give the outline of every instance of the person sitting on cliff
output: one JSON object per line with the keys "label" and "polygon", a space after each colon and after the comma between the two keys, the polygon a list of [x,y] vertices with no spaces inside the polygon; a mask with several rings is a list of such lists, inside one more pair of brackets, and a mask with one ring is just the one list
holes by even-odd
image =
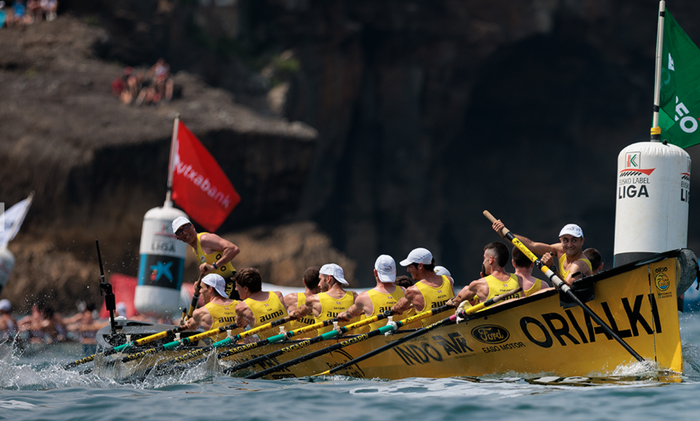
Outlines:
{"label": "person sitting on cliff", "polygon": [[[289,314],[305,306],[308,298],[320,292],[319,281],[320,283],[319,272],[320,267],[313,266],[306,269],[302,278],[302,283],[304,286],[304,292],[295,293],[291,293],[284,296],[284,302]],[[295,330],[315,323],[314,317],[308,315],[290,323],[290,329]],[[294,338],[303,338],[315,336],[315,330],[298,336],[294,336]]]}
{"label": "person sitting on cliff", "polygon": [[[564,282],[570,285],[581,276],[589,276],[593,273],[591,263],[584,255],[582,249],[585,240],[582,229],[577,224],[567,224],[561,230],[559,234],[560,243],[548,244],[533,241],[521,235],[515,235],[527,248],[537,255],[543,256],[541,260],[545,265],[549,266],[550,256],[558,258],[558,273]],[[499,235],[504,225],[499,219],[493,223],[492,227]]]}
{"label": "person sitting on cliff", "polygon": [[[400,262],[400,265],[405,267],[415,282],[413,286],[406,289],[405,296],[391,309],[400,314],[409,310],[412,305],[418,314],[446,304],[448,300],[454,296],[453,278],[446,275],[438,275],[434,272],[435,266],[435,261],[431,252],[424,248],[416,248],[410,252],[407,258]],[[423,327],[442,319],[439,314],[421,320]]]}
{"label": "person sitting on cliff", "polygon": [[[254,328],[287,317],[288,315],[287,309],[284,304],[284,299],[282,293],[278,291],[262,291],[262,278],[260,272],[254,268],[245,268],[238,272],[234,278],[236,284],[236,288],[242,300],[236,305],[236,322],[238,326],[248,326],[248,328]],[[258,334],[258,338],[264,338],[278,334],[278,329],[269,329]]]}
{"label": "person sitting on cliff", "polygon": [[[336,318],[340,312],[344,311],[354,304],[357,297],[357,293],[353,291],[345,291],[343,286],[348,286],[349,282],[345,279],[343,268],[333,262],[322,266],[319,272],[319,284],[321,292],[306,299],[306,306],[300,308],[289,315],[296,320],[309,314],[313,314],[316,323]],[[320,335],[329,331],[334,328],[331,325],[323,328],[318,329],[316,333]],[[343,326],[358,320],[354,319],[347,322],[339,323],[339,326]]]}
{"label": "person sitting on cliff", "polygon": [[[373,274],[377,285],[371,290],[365,291],[358,295],[353,305],[337,316],[340,321],[349,321],[354,318],[364,315],[365,318],[371,318],[391,309],[398,301],[404,297],[404,290],[400,287],[394,284],[396,277],[396,264],[394,259],[388,255],[380,255],[375,262]],[[377,329],[386,325],[388,319],[382,319],[369,325],[368,331]],[[396,315],[393,319],[397,321],[405,319],[405,311],[403,315]]]}
{"label": "person sitting on cliff", "polygon": [[200,264],[199,269],[201,274],[216,273],[223,277],[226,281],[226,288],[227,296],[232,299],[239,299],[235,287],[235,283],[232,278],[236,271],[231,262],[240,252],[239,247],[215,234],[203,232],[198,234],[193,225],[187,218],[181,216],[172,221],[172,228],[178,240],[185,242],[191,247]]}
{"label": "person sitting on cliff", "polygon": [[158,96],[159,99],[164,99],[167,101],[171,100],[173,95],[174,84],[170,76],[170,67],[162,57],[147,71],[147,76],[151,78],[153,82],[155,92]]}
{"label": "person sitting on cliff", "polygon": [[[481,278],[473,281],[462,289],[457,295],[446,303],[459,306],[461,302],[466,300],[472,305],[485,302],[489,299],[516,289],[523,284],[523,279],[519,275],[507,273],[505,269],[510,256],[507,246],[501,242],[493,242],[486,245],[484,249]],[[517,296],[521,296],[519,292]]]}
{"label": "person sitting on cliff", "polygon": [[[206,305],[195,309],[191,318],[184,322],[183,327],[189,330],[194,330],[200,327],[206,331],[224,326],[230,325],[236,322],[236,307],[240,302],[230,299],[225,291],[226,283],[223,277],[215,273],[210,273],[203,277],[201,281],[201,292]],[[221,333],[217,335],[216,340],[221,340],[226,337],[226,333]],[[238,328],[233,330],[237,332],[243,329]]]}
{"label": "person sitting on cliff", "polygon": [[602,271],[604,266],[604,261],[603,263],[602,257],[600,253],[597,249],[593,248],[588,248],[583,251],[583,253],[590,262],[592,269],[592,274],[594,275]]}

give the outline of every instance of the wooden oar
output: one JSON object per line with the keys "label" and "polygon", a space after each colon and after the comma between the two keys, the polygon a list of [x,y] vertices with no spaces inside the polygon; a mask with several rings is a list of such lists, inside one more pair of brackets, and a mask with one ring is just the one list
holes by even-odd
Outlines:
{"label": "wooden oar", "polygon": [[[421,336],[430,331],[440,326],[446,325],[456,321],[457,315],[453,315],[449,317],[425,327],[419,329],[407,335],[376,349],[324,372],[315,375],[317,376],[324,375],[329,375],[356,364],[369,358],[384,352],[414,338]],[[503,300],[510,298],[522,291],[521,287],[492,298],[484,302],[471,307],[464,311],[460,311],[458,315],[461,318],[466,319],[468,315],[472,314]],[[387,325],[378,330],[384,329],[381,333],[391,330],[397,329]],[[405,324],[411,322],[407,319],[396,322],[396,324]]]}
{"label": "wooden oar", "polygon": [[[611,336],[621,345],[634,357],[640,362],[645,361],[634,349],[621,338],[594,312],[574,294],[570,287],[564,282],[534,254],[515,236],[504,226],[499,234],[503,237],[507,239],[525,254],[554,284],[558,289],[569,297],[579,306]],[[488,211],[484,209],[483,213],[492,224],[498,220]]]}
{"label": "wooden oar", "polygon": [[[238,341],[258,333],[284,324],[292,320],[289,316],[240,333],[231,337],[228,337],[211,345],[200,348],[189,352],[171,360],[168,360],[148,368],[140,377],[145,377],[154,371],[158,372],[166,369],[174,365],[202,355],[216,348],[233,345]],[[269,343],[269,337],[260,341],[254,342],[253,344],[264,342]],[[283,333],[272,337],[285,336]],[[247,345],[241,345],[242,348]]]}
{"label": "wooden oar", "polygon": [[198,301],[200,296],[201,282],[203,275],[201,272],[198,278],[194,285],[193,295],[188,312],[187,313],[187,319],[192,318],[194,310],[196,309]]}
{"label": "wooden oar", "polygon": [[[254,379],[264,376],[317,357],[341,348],[370,338],[384,332],[391,330],[391,326],[384,326],[384,327],[332,345],[286,362],[250,375],[245,379]],[[407,324],[419,320],[435,315],[455,308],[450,305],[445,305],[428,311],[422,312],[414,316],[408,318],[403,321]]]}
{"label": "wooden oar", "polygon": [[233,366],[223,370],[223,374],[230,374],[258,363],[292,351],[304,348],[312,344],[323,340],[330,339],[343,334],[349,331],[362,327],[391,316],[393,312],[389,310],[377,315],[351,324],[334,329],[321,335],[302,341],[284,348]]}
{"label": "wooden oar", "polygon": [[[338,320],[334,318],[303,327],[298,329],[272,336],[252,343],[240,345],[232,349],[221,352],[216,355],[217,360],[221,359],[243,352],[273,343],[301,334],[331,325]],[[193,351],[171,360],[166,361],[147,370],[138,380],[143,380],[150,372],[154,372],[158,376],[167,374],[166,370],[174,365],[199,356],[213,349],[231,345],[230,341],[222,340],[204,348]],[[199,360],[190,363],[177,366],[177,371],[182,371],[200,364]]]}

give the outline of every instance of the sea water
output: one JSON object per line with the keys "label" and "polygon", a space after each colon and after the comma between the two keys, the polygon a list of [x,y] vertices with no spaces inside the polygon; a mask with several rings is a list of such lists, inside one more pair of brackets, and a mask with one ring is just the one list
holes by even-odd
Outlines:
{"label": "sea water", "polygon": [[504,419],[535,420],[549,419],[586,420],[697,419],[700,409],[700,313],[680,314],[684,359],[684,374],[673,382],[662,382],[642,364],[636,363],[620,367],[613,373],[604,377],[586,378],[582,377],[558,378],[535,373],[511,373],[474,378],[459,377],[442,379],[414,378],[393,381],[355,379],[337,376],[278,380],[248,380],[212,374],[204,368],[194,369],[177,376],[161,377],[138,384],[119,384],[107,376],[92,374],[82,375],[76,370],[62,370],[61,365],[74,359],[56,360],[55,356],[25,358],[6,350],[0,357],[0,420],[129,420],[140,419],[236,420],[273,420],[277,419],[340,420],[409,419],[414,420],[485,420]]}

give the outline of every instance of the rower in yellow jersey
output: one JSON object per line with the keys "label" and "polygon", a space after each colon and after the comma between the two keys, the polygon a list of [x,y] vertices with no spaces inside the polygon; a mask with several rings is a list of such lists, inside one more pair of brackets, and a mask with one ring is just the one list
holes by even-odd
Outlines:
{"label": "rower in yellow jersey", "polygon": [[[394,284],[396,277],[396,266],[395,261],[390,255],[380,255],[375,262],[374,271],[374,276],[376,281],[376,285],[373,289],[361,293],[356,299],[354,304],[345,311],[338,315],[338,319],[342,321],[348,321],[359,316],[363,315],[367,318],[373,317],[386,311],[391,309],[404,295],[403,289]],[[374,330],[386,325],[388,319],[383,319],[369,325],[369,330]],[[405,315],[397,315],[392,318],[397,321],[404,319]]]}
{"label": "rower in yellow jersey", "polygon": [[212,233],[197,233],[193,225],[187,218],[180,216],[175,219],[172,223],[172,227],[177,239],[186,243],[191,247],[200,264],[199,269],[202,274],[215,273],[221,275],[226,282],[226,290],[228,297],[234,299],[239,298],[235,292],[235,286],[232,278],[236,271],[231,262],[233,258],[240,254],[240,249],[234,244]]}
{"label": "rower in yellow jersey", "polygon": [[523,278],[515,274],[510,274],[505,271],[505,266],[508,262],[510,255],[509,251],[506,245],[501,242],[493,242],[488,244],[484,248],[484,260],[482,266],[482,278],[474,281],[465,287],[453,298],[448,303],[457,306],[463,301],[467,300],[472,305],[485,302],[489,299],[520,287]]}
{"label": "rower in yellow jersey", "polygon": [[[314,266],[306,269],[302,278],[302,282],[304,286],[304,292],[295,293],[291,293],[284,296],[284,303],[290,315],[298,309],[306,306],[307,298],[320,292],[319,280],[319,267]],[[310,314],[297,320],[290,322],[290,330],[294,330],[316,323],[313,315]],[[308,338],[316,336],[316,332],[312,331],[304,334],[294,336],[293,339],[304,338]]]}
{"label": "rower in yellow jersey", "polygon": [[[331,263],[322,266],[319,273],[321,293],[309,297],[306,301],[306,306],[302,307],[290,315],[294,318],[304,317],[309,314],[313,314],[316,323],[334,318],[354,304],[357,293],[353,291],[344,291],[343,286],[350,285],[344,277],[344,271],[338,264]],[[329,331],[334,327],[329,326],[317,330],[317,334],[320,335]],[[353,319],[348,322],[339,323],[340,327],[360,320],[358,319]]]}
{"label": "rower in yellow jersey", "polygon": [[[407,258],[400,262],[401,266],[405,266],[408,272],[417,283],[406,289],[404,298],[400,299],[392,309],[399,314],[409,310],[412,305],[418,314],[419,313],[443,306],[454,296],[453,281],[451,277],[446,275],[439,275],[434,272],[435,266],[435,261],[431,252],[424,248],[416,248],[410,252]],[[427,326],[446,317],[445,313],[422,319],[423,326]]]}
{"label": "rower in yellow jersey", "polygon": [[[193,313],[192,317],[185,322],[183,326],[186,330],[193,330],[202,327],[205,331],[232,324],[235,322],[237,301],[229,299],[225,291],[225,282],[224,278],[217,274],[208,274],[202,278],[201,282],[202,286],[202,294],[204,299],[207,304],[203,307],[197,308]],[[226,337],[226,333],[222,333],[217,336],[215,340],[221,340]],[[235,332],[237,333],[243,329],[236,329]]]}
{"label": "rower in yellow jersey", "polygon": [[[236,283],[236,288],[242,300],[236,307],[236,322],[238,326],[246,326],[253,328],[284,318],[288,316],[287,310],[283,303],[283,297],[280,291],[262,291],[262,278],[259,271],[254,268],[245,268],[237,273],[234,279]],[[260,339],[275,335],[279,332],[274,329],[271,329],[262,331],[257,334]],[[284,328],[288,328],[286,323]]]}

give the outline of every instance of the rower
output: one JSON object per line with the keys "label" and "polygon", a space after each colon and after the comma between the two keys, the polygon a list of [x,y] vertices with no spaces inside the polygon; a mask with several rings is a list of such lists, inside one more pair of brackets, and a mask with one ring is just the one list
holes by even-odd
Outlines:
{"label": "rower", "polygon": [[[277,291],[262,291],[262,278],[260,272],[254,268],[245,268],[238,272],[234,278],[236,285],[236,290],[243,301],[239,302],[236,308],[236,324],[239,326],[248,326],[248,328],[253,328],[287,317],[288,313],[286,308],[283,303],[284,298],[281,292]],[[263,339],[277,334],[278,331],[271,329],[258,333],[258,338]],[[284,324],[286,329],[289,324]]]}
{"label": "rower", "polygon": [[543,280],[542,280],[531,275],[534,268],[534,263],[521,251],[515,246],[512,251],[512,264],[515,269],[515,275],[519,276],[520,285],[526,297],[529,296],[541,290],[544,290],[550,288],[549,284]]}
{"label": "rower", "polygon": [[[226,283],[223,277],[214,273],[203,277],[201,281],[202,286],[201,290],[203,298],[207,304],[203,307],[197,308],[193,313],[192,317],[184,322],[183,328],[187,330],[194,330],[201,326],[206,331],[220,327],[229,325],[234,323],[236,318],[236,307],[238,302],[229,298],[225,291]],[[226,337],[226,333],[221,333],[216,337],[216,341],[222,340]],[[236,329],[236,333],[240,330]]]}
{"label": "rower", "polygon": [[505,267],[509,259],[509,251],[506,245],[501,242],[492,242],[484,247],[484,259],[482,265],[482,278],[473,281],[465,287],[453,298],[446,303],[458,306],[463,301],[467,301],[472,305],[485,302],[489,299],[515,289],[522,283],[522,278],[515,274],[510,274],[505,271]]}
{"label": "rower", "polygon": [[[407,258],[400,262],[400,266],[405,266],[413,279],[417,281],[414,285],[406,289],[405,296],[391,309],[400,314],[409,310],[412,305],[418,313],[442,306],[451,298],[454,297],[453,280],[449,275],[438,275],[434,272],[435,262],[431,252],[424,248],[416,248],[410,252]],[[427,326],[442,319],[443,315],[435,315],[422,320],[422,325]]]}
{"label": "rower", "polygon": [[[354,304],[346,310],[338,315],[338,319],[342,321],[348,321],[359,316],[363,315],[367,318],[373,317],[386,311],[391,309],[404,295],[403,289],[394,284],[396,277],[396,266],[395,261],[390,255],[380,255],[375,262],[374,269],[374,275],[376,282],[376,286],[371,290],[362,292],[355,300]],[[388,319],[383,319],[369,325],[369,330],[374,330],[386,325]],[[397,316],[394,320],[402,320],[406,316]]]}
{"label": "rower", "polygon": [[[322,265],[319,274],[320,281],[319,284],[321,291],[319,294],[313,295],[306,300],[306,306],[300,308],[293,313],[291,317],[298,318],[313,313],[316,323],[335,318],[342,312],[346,310],[353,305],[357,297],[357,293],[353,291],[345,291],[343,287],[349,285],[348,281],[344,278],[344,271],[340,266],[334,263]],[[333,329],[333,325],[318,329],[316,334],[320,335]],[[340,327],[357,321],[360,319],[351,319],[350,321],[339,323]]]}
{"label": "rower", "polygon": [[[592,273],[591,262],[586,258],[582,251],[582,247],[584,243],[584,237],[582,229],[577,224],[567,224],[561,230],[559,234],[560,243],[548,244],[533,241],[521,235],[515,235],[524,245],[534,253],[541,256],[549,253],[552,257],[556,257],[558,261],[559,276],[570,286],[580,275],[589,277]],[[504,225],[500,220],[496,220],[491,227],[499,234],[504,227]],[[543,264],[548,265],[546,257],[542,259]]]}
{"label": "rower", "polygon": [[236,271],[230,261],[240,253],[240,249],[234,244],[229,241],[222,238],[215,234],[203,232],[197,233],[193,225],[187,218],[181,216],[172,221],[172,228],[178,240],[185,242],[191,247],[200,264],[199,269],[202,274],[217,273],[225,279],[227,297],[238,300],[238,297],[235,291],[235,284],[232,278]]}
{"label": "rower", "polygon": [[597,249],[593,248],[588,248],[583,251],[583,253],[590,262],[592,269],[592,274],[595,275],[603,270],[604,262],[602,261],[602,257],[600,253]]}
{"label": "rower", "polygon": [[[319,267],[314,266],[306,269],[302,278],[302,283],[304,286],[304,292],[287,294],[284,298],[284,303],[290,315],[297,310],[305,306],[308,298],[320,292],[319,280]],[[309,315],[290,322],[290,329],[295,330],[315,323],[315,319],[312,315]],[[299,336],[294,336],[294,338],[303,338],[315,336],[315,330]]]}

